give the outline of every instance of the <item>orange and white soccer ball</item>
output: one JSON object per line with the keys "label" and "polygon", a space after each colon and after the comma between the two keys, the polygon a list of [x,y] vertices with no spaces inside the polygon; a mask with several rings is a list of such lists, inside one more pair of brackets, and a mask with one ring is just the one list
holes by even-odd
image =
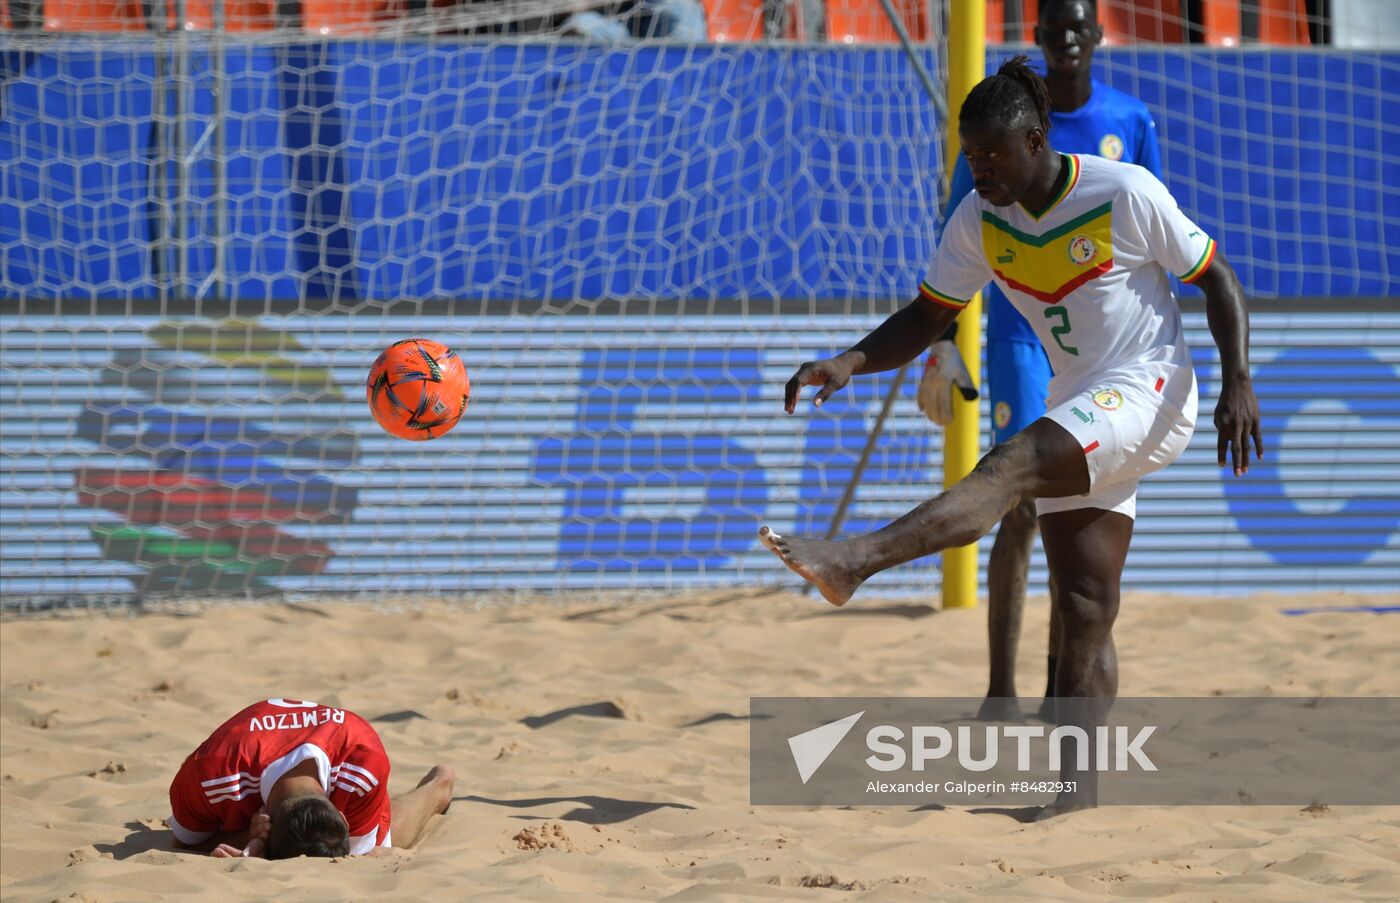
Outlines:
{"label": "orange and white soccer ball", "polygon": [[414,441],[421,441],[442,437],[454,427],[468,406],[470,395],[470,383],[464,364],[456,353],[440,342],[423,338],[412,338],[396,342],[379,355],[372,365],[366,384],[367,401],[374,418],[385,431],[397,437]]}

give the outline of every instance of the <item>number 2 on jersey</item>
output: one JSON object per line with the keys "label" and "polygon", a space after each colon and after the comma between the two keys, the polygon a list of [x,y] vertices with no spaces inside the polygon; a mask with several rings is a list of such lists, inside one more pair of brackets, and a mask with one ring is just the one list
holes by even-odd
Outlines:
{"label": "number 2 on jersey", "polygon": [[1051,330],[1059,347],[1069,354],[1077,356],[1079,352],[1076,348],[1065,343],[1064,336],[1070,332],[1071,328],[1065,307],[1057,305],[1044,310],[1044,316],[1048,319],[1059,318],[1059,325],[1053,326]]}

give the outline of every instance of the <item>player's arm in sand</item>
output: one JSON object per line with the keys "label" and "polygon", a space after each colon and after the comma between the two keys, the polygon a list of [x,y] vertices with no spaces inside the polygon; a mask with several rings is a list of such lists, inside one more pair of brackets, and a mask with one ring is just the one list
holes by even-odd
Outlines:
{"label": "player's arm in sand", "polygon": [[248,827],[235,831],[219,831],[205,840],[195,843],[184,843],[177,836],[172,842],[175,849],[203,853],[219,858],[261,857],[266,856],[266,841],[270,830],[271,822],[266,807],[254,815]]}
{"label": "player's arm in sand", "polygon": [[232,858],[253,857],[262,858],[266,856],[267,842],[271,827],[270,817],[265,808],[254,815],[249,827],[245,830],[221,837],[209,853],[216,858]]}

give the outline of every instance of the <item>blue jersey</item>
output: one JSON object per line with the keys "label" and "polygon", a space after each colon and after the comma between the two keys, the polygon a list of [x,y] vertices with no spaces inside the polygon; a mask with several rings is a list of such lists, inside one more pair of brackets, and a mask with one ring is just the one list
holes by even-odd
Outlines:
{"label": "blue jersey", "polygon": [[[1077,110],[1065,113],[1051,111],[1051,144],[1060,153],[1095,155],[1142,166],[1161,179],[1161,166],[1155,124],[1146,106],[1137,98],[1100,83],[1094,79],[1089,100]],[[1026,320],[1015,309],[995,284],[991,284],[987,293],[987,341],[1020,341],[1039,344],[1038,338]],[[959,155],[956,162],[944,218],[945,223],[966,194],[973,189],[971,173],[965,158]]]}

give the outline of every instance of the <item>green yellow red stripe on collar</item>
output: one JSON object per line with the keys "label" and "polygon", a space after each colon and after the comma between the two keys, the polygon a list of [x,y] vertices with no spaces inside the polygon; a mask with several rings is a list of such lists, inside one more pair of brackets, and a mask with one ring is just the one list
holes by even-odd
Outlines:
{"label": "green yellow red stripe on collar", "polygon": [[1037,212],[1031,211],[1022,204],[1022,208],[1034,219],[1040,220],[1060,203],[1074,189],[1080,175],[1081,167],[1078,155],[1074,154],[1061,154],[1068,167],[1068,171],[1061,189],[1056,195],[1044,208]]}

